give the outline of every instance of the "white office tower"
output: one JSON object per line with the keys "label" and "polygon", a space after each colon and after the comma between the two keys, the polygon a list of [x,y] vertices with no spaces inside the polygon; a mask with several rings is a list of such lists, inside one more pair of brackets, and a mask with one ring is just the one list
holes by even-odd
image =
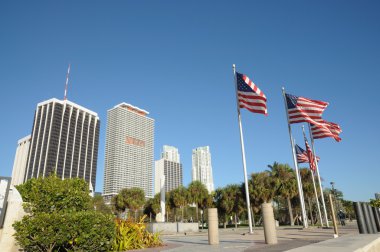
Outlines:
{"label": "white office tower", "polygon": [[11,185],[13,186],[21,184],[24,182],[25,173],[26,169],[27,161],[31,138],[31,134],[18,141],[18,145],[16,151],[13,168],[12,173],[12,178]]}
{"label": "white office tower", "polygon": [[209,192],[210,193],[214,191],[214,186],[212,172],[211,155],[210,151],[209,146],[204,146],[206,147],[199,147],[195,149],[193,149],[192,154],[192,181],[200,180],[206,187]]}
{"label": "white office tower", "polygon": [[154,119],[147,117],[149,112],[126,103],[122,103],[107,111],[107,118],[106,139],[105,150],[105,162],[104,181],[103,196],[106,202],[107,202],[122,189],[135,187],[143,189],[146,197],[153,197],[153,182],[154,134]]}
{"label": "white office tower", "polygon": [[160,160],[155,161],[155,194],[160,193],[160,179],[165,175],[165,183],[164,187],[166,192],[168,192],[179,187],[183,185],[183,174],[182,165],[180,162],[180,156],[176,147],[164,145]]}

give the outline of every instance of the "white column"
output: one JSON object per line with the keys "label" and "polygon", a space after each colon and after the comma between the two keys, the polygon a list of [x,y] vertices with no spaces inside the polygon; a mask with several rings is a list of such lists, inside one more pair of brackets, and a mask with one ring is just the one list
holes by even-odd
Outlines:
{"label": "white column", "polygon": [[165,207],[165,177],[166,176],[162,175],[160,181],[160,193],[161,197],[160,199],[160,203],[162,218],[162,222],[165,222],[165,213],[166,215],[165,210],[166,210]]}

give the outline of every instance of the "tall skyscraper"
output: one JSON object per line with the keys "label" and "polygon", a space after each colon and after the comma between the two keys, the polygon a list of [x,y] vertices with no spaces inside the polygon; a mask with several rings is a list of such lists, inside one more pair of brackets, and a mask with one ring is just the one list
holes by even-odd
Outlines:
{"label": "tall skyscraper", "polygon": [[18,145],[16,151],[13,168],[12,172],[12,176],[11,185],[13,186],[21,184],[24,182],[26,166],[30,144],[31,139],[31,135],[28,135],[18,141]]}
{"label": "tall skyscraper", "polygon": [[103,196],[107,202],[122,189],[136,187],[143,189],[145,193],[146,197],[153,197],[153,182],[154,134],[154,119],[147,117],[149,112],[126,103],[122,103],[107,111],[107,123],[106,136],[105,157],[104,184]]}
{"label": "tall skyscraper", "polygon": [[60,179],[77,177],[85,179],[95,189],[99,135],[99,131],[100,123],[98,115],[94,112],[67,100],[59,100],[54,98],[49,100],[39,103],[35,112],[34,122],[31,137],[31,142],[26,169],[25,180],[35,177],[46,176],[55,172]]}
{"label": "tall skyscraper", "polygon": [[206,147],[199,147],[195,149],[193,149],[192,154],[192,181],[196,181],[197,180],[202,182],[206,187],[209,192],[209,193],[213,191],[214,191],[214,187],[212,171],[211,159],[211,155],[210,151],[209,146],[204,146]]}
{"label": "tall skyscraper", "polygon": [[164,145],[160,160],[155,161],[155,194],[160,193],[160,180],[163,174],[165,177],[165,191],[168,192],[179,187],[183,185],[183,176],[182,165],[180,162],[180,156],[177,148],[170,146]]}

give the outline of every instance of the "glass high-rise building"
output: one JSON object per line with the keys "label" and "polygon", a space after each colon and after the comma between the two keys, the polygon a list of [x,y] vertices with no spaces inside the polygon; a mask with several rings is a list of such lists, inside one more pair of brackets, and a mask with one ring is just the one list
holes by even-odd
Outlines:
{"label": "glass high-rise building", "polygon": [[105,151],[105,160],[103,196],[107,202],[122,189],[135,187],[143,189],[146,197],[153,197],[153,175],[154,141],[154,119],[148,117],[149,112],[126,103],[122,103],[107,111],[107,118],[106,140]]}
{"label": "glass high-rise building", "polygon": [[160,183],[162,175],[166,176],[165,177],[165,192],[168,192],[179,187],[183,185],[183,174],[182,165],[180,162],[180,156],[177,148],[170,146],[164,145],[160,160],[155,161],[155,194],[160,193]]}
{"label": "glass high-rise building", "polygon": [[54,173],[61,178],[72,178],[76,177],[85,179],[91,187],[95,188],[96,178],[100,123],[97,113],[83,107],[67,100],[59,100],[54,98],[38,104],[35,114],[27,163],[25,177],[25,181],[34,177],[47,176]]}
{"label": "glass high-rise building", "polygon": [[210,193],[214,191],[214,185],[212,172],[211,155],[209,146],[204,146],[206,147],[199,147],[195,149],[193,149],[192,154],[192,181],[196,181],[197,180],[202,182],[206,187],[209,192]]}

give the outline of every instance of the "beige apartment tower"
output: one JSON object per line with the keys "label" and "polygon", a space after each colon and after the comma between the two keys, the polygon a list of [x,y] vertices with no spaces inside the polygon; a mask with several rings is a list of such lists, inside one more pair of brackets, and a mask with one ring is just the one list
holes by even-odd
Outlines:
{"label": "beige apartment tower", "polygon": [[26,168],[27,160],[30,144],[31,139],[31,135],[28,135],[18,141],[18,145],[16,151],[13,168],[12,172],[12,176],[11,185],[13,186],[21,184],[24,182],[25,172]]}
{"label": "beige apartment tower", "polygon": [[153,197],[153,175],[154,141],[154,119],[148,117],[149,112],[126,103],[122,103],[107,111],[107,118],[106,139],[105,150],[105,158],[104,181],[103,196],[107,202],[122,189],[135,187],[143,189],[146,197]]}

